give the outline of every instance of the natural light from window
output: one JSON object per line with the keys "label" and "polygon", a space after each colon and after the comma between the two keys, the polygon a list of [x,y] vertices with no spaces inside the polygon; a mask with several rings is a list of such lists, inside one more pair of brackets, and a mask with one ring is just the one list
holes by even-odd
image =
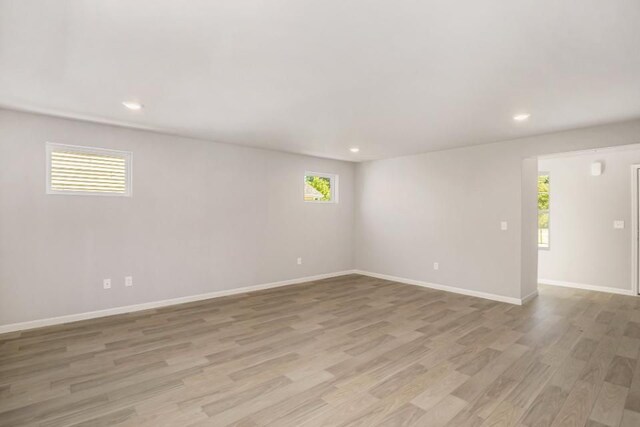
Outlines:
{"label": "natural light from window", "polygon": [[337,175],[321,173],[307,172],[304,177],[304,201],[311,202],[318,202],[333,203],[337,202]]}
{"label": "natural light from window", "polygon": [[549,193],[550,186],[550,178],[548,173],[540,173],[538,177],[538,248],[548,249],[550,246],[549,220],[550,192]]}
{"label": "natural light from window", "polygon": [[90,147],[84,147],[47,143],[47,194],[131,196],[131,153]]}

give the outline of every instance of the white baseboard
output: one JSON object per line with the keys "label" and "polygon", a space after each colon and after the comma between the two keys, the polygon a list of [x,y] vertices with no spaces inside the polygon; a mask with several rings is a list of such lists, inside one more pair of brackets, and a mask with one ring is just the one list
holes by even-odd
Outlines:
{"label": "white baseboard", "polygon": [[439,290],[470,296],[482,298],[517,305],[521,305],[534,297],[537,293],[529,295],[523,299],[516,298],[466,289],[444,285],[437,284],[411,279],[404,278],[388,275],[359,270],[355,270],[354,273],[382,279],[392,281],[419,286],[427,288]]}
{"label": "white baseboard", "polygon": [[351,274],[355,274],[354,270],[343,271],[304,277],[226,290],[218,291],[195,295],[131,305],[75,314],[65,315],[57,317],[41,319],[4,325],[0,325],[0,333],[5,333],[61,324],[83,320],[104,317],[113,315],[140,311],[185,303],[256,291],[280,287],[319,280]]}
{"label": "white baseboard", "polygon": [[603,292],[618,294],[623,295],[636,295],[632,290],[599,286],[563,281],[547,279],[539,279],[538,283],[545,285],[557,286],[571,288]]}

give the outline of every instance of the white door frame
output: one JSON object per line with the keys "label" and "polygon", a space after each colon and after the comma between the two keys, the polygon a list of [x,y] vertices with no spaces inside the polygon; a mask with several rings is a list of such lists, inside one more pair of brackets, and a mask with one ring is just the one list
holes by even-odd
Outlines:
{"label": "white door frame", "polygon": [[631,187],[632,193],[631,197],[632,201],[632,234],[632,288],[635,295],[640,293],[640,280],[639,264],[640,242],[639,243],[640,231],[639,217],[640,213],[639,209],[640,195],[639,181],[640,171],[640,164],[635,164],[631,166],[631,177],[632,183]]}

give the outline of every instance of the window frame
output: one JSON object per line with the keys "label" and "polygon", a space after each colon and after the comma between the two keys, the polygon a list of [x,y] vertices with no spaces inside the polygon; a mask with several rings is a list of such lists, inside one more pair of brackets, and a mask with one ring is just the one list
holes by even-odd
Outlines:
{"label": "window frame", "polygon": [[[45,145],[45,156],[46,168],[45,187],[47,195],[91,196],[120,197],[132,197],[133,167],[133,153],[129,151],[116,150],[103,148],[74,145],[51,142],[47,141]],[[125,187],[126,191],[122,193],[94,192],[88,191],[77,191],[55,190],[51,188],[51,173],[52,153],[58,149],[65,150],[73,150],[82,153],[112,156],[119,156],[125,158]]]}
{"label": "window frame", "polygon": [[[539,238],[541,229],[537,226],[538,234],[538,243],[537,241],[538,250],[550,250],[551,246],[551,235],[550,231],[551,227],[551,176],[550,172],[542,171],[538,171],[538,183],[541,176],[547,176],[549,179],[549,185],[547,193],[548,197],[548,209],[542,210],[538,209],[538,203],[536,204],[537,208],[537,220],[539,225],[539,219],[541,213],[547,213],[547,219],[548,227],[546,228],[547,232],[547,246],[540,246]],[[536,195],[537,201],[541,193],[537,190]]]}
{"label": "window frame", "polygon": [[[302,182],[302,191],[303,201],[306,203],[334,204],[338,204],[339,192],[339,174],[317,172],[309,171],[305,171]],[[324,178],[328,178],[330,180],[331,200],[305,200],[305,191],[306,177],[308,176],[316,176]]]}

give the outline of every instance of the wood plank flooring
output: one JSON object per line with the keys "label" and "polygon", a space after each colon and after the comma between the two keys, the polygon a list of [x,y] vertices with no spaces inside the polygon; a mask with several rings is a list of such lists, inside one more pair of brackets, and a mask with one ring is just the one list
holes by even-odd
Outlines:
{"label": "wood plank flooring", "polygon": [[293,426],[300,427],[333,426],[640,426],[640,298],[543,286],[537,299],[522,307],[355,275],[136,313],[0,335],[0,426]]}

